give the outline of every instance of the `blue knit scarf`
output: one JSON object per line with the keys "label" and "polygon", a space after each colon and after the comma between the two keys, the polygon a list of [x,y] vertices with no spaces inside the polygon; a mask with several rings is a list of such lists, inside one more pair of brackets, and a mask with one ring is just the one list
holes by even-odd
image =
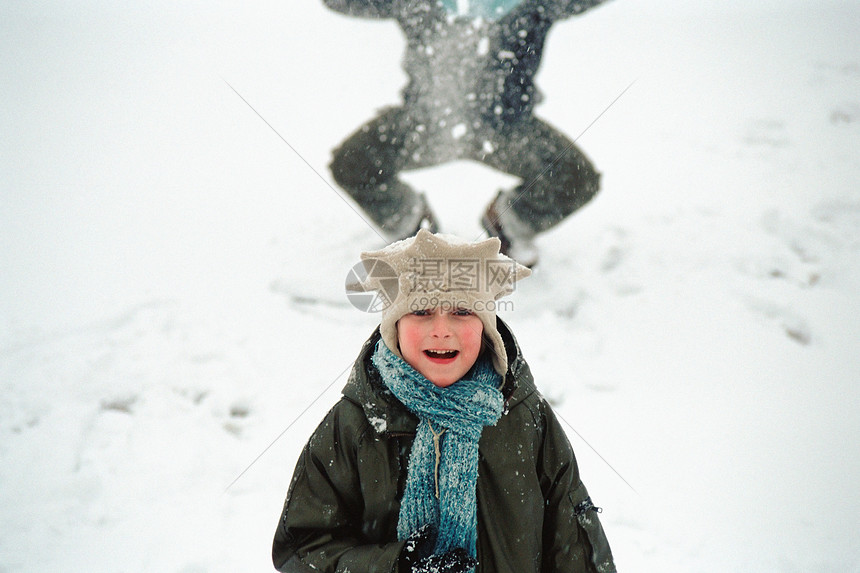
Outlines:
{"label": "blue knit scarf", "polygon": [[403,540],[424,525],[431,524],[438,534],[434,553],[440,555],[460,546],[472,556],[476,557],[477,523],[476,488],[478,469],[478,444],[484,426],[493,426],[502,415],[504,399],[500,389],[501,377],[496,373],[489,360],[481,360],[459,381],[446,388],[437,387],[402,359],[393,354],[381,340],[371,358],[384,383],[403,404],[420,419],[410,454],[406,486],[401,505],[397,530],[399,539]]}

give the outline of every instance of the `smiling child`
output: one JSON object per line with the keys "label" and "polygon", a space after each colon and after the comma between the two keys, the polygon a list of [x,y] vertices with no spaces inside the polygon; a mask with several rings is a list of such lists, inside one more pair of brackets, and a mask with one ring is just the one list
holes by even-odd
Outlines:
{"label": "smiling child", "polygon": [[[282,572],[477,573],[562,573],[615,571],[612,555],[595,507],[581,481],[572,448],[553,411],[535,387],[532,375],[508,326],[496,317],[499,299],[513,291],[515,282],[531,272],[499,252],[498,238],[470,244],[450,235],[436,235],[422,229],[416,236],[361,256],[368,268],[381,263],[397,277],[397,293],[382,312],[381,324],[362,348],[341,398],[314,432],[298,461],[273,543],[274,566]],[[362,287],[386,292],[384,280],[370,273]]]}

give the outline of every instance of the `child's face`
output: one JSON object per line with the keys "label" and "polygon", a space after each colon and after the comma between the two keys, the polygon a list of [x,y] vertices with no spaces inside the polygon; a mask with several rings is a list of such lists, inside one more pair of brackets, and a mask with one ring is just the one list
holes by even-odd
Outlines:
{"label": "child's face", "polygon": [[466,310],[443,311],[438,308],[414,312],[401,317],[397,325],[399,347],[402,355],[409,364],[438,387],[446,387],[461,379],[474,365],[481,350],[483,325],[479,317]]}

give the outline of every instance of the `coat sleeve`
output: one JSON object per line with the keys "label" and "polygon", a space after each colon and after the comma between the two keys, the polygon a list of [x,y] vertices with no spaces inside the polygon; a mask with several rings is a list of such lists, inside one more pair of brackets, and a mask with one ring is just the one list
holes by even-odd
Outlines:
{"label": "coat sleeve", "polygon": [[616,571],[611,551],[598,515],[601,510],[593,505],[580,478],[576,460],[568,439],[551,408],[545,404],[545,435],[541,455],[546,507],[544,526],[543,571],[557,573],[612,573]]}
{"label": "coat sleeve", "polygon": [[381,19],[394,17],[394,0],[323,0],[324,4],[329,8],[335,11],[352,16]]}
{"label": "coat sleeve", "polygon": [[343,417],[337,405],[327,416],[313,434],[299,458],[274,538],[272,553],[274,566],[278,571],[294,573],[330,573],[352,571],[361,571],[371,573],[395,573],[403,542],[370,543],[362,533],[362,513],[363,505],[357,464],[356,443],[359,438],[355,428],[342,422]]}

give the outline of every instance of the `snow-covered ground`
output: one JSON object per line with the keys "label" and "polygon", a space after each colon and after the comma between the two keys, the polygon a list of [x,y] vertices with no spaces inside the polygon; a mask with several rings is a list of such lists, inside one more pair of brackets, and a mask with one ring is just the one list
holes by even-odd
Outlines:
{"label": "snow-covered ground", "polygon": [[[350,19],[326,10],[320,2],[121,2],[82,1],[61,3],[5,2],[0,11],[0,571],[187,572],[270,571],[269,545],[298,452],[345,382],[345,372],[379,317],[352,309],[343,293],[343,280],[361,250],[379,247],[377,236],[327,183],[330,149],[383,105],[398,102],[402,38],[394,23]],[[578,140],[603,174],[603,190],[592,204],[540,239],[543,261],[533,277],[521,283],[506,314],[542,387],[563,417],[622,572],[859,572],[860,549],[860,189],[860,1],[730,0],[706,5],[678,0],[617,0],[553,29],[538,82],[547,98],[538,113]],[[479,210],[509,178],[474,164],[458,163],[408,175],[426,190],[447,231],[477,238]],[[633,81],[632,87],[588,130],[587,126]]]}

